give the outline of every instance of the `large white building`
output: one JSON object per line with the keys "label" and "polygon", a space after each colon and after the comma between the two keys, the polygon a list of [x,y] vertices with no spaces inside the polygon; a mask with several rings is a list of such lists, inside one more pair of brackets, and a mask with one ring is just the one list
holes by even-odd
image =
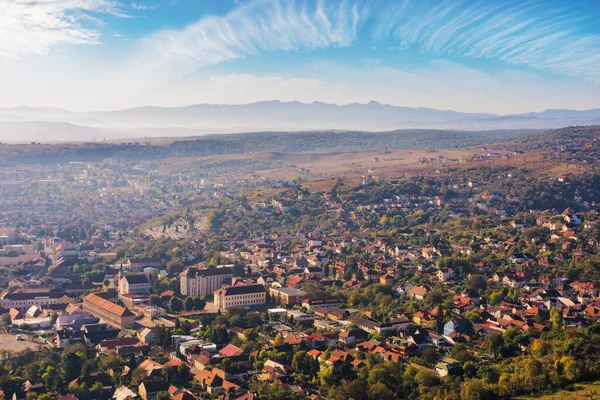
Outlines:
{"label": "large white building", "polygon": [[141,273],[135,274],[126,274],[121,276],[118,284],[119,294],[149,294],[150,292],[151,284],[148,278],[145,274]]}
{"label": "large white building", "polygon": [[13,244],[17,243],[18,239],[18,235],[16,231],[12,229],[0,227],[0,245]]}
{"label": "large white building", "polygon": [[25,310],[34,305],[40,307],[57,304],[61,296],[53,291],[48,293],[7,293],[4,297],[0,299],[0,305],[5,309],[15,308],[21,310]]}
{"label": "large white building", "polygon": [[154,258],[135,257],[128,259],[127,264],[124,264],[125,269],[132,272],[141,272],[144,268],[149,267],[159,268],[162,264],[161,260]]}
{"label": "large white building", "polygon": [[180,274],[180,290],[183,295],[193,297],[205,297],[211,295],[225,284],[230,283],[233,276],[233,268],[231,267],[220,266],[216,268],[201,269],[195,268],[188,268]]}
{"label": "large white building", "polygon": [[266,291],[263,285],[250,285],[246,286],[235,286],[217,290],[214,294],[214,301],[216,306],[220,309],[226,310],[231,308],[248,307],[262,305],[266,304]]}

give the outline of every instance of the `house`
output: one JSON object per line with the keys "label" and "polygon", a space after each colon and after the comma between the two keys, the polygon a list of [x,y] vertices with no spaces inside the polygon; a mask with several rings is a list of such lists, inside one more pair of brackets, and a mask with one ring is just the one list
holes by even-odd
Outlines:
{"label": "house", "polygon": [[105,354],[111,352],[116,352],[121,355],[127,354],[127,355],[131,354],[140,353],[149,348],[141,342],[136,338],[125,338],[117,338],[107,339],[100,341],[96,348],[98,354]]}
{"label": "house", "polygon": [[194,400],[197,398],[194,396],[189,392],[183,389],[178,388],[175,386],[171,385],[168,389],[167,391],[171,399],[172,400]]}
{"label": "house", "polygon": [[199,354],[194,360],[194,364],[193,364],[196,369],[201,371],[205,369],[211,365],[211,358],[208,356],[204,354]]}
{"label": "house", "polygon": [[314,266],[307,266],[306,268],[305,266],[304,273],[306,275],[313,275],[318,277],[322,277],[323,275],[322,270],[320,267]]}
{"label": "house", "polygon": [[306,292],[295,288],[287,287],[275,288],[277,287],[270,287],[269,292],[272,299],[278,299],[280,305],[293,305],[301,303],[302,300],[306,298]]}
{"label": "house", "polygon": [[444,335],[449,335],[453,333],[467,334],[470,335],[474,333],[473,324],[468,320],[461,318],[454,318],[447,322],[444,326]]}
{"label": "house", "polygon": [[[46,388],[44,384],[40,382],[41,383],[34,384],[27,380],[22,384],[21,388],[21,392],[25,394],[27,398],[36,398],[40,395],[47,392]],[[14,393],[13,396],[14,399],[21,398],[21,396],[17,397],[17,393]],[[31,397],[31,395],[35,395]]]}
{"label": "house", "polygon": [[138,392],[141,398],[145,400],[151,400],[156,399],[158,393],[163,392],[167,392],[169,388],[169,384],[166,382],[142,382],[138,388]]}
{"label": "house", "polygon": [[114,328],[108,324],[100,322],[101,323],[87,324],[83,325],[80,329],[83,333],[84,338],[87,346],[94,346],[102,341],[116,338],[120,332],[120,329]]}
{"label": "house", "polygon": [[476,290],[472,289],[465,289],[461,292],[460,296],[464,298],[468,299],[475,305],[479,305],[481,301],[479,293]]}
{"label": "house", "polygon": [[390,319],[389,324],[391,324],[393,330],[400,332],[406,331],[406,330],[414,325],[413,321],[408,318],[404,315],[398,315],[397,317]]}
{"label": "house", "polygon": [[72,328],[76,330],[80,330],[83,325],[98,323],[100,318],[94,316],[89,313],[77,313],[79,314],[67,315],[58,315],[55,322],[55,326],[57,330],[61,330],[67,328]]}
{"label": "house", "polygon": [[330,308],[324,309],[326,314],[325,316],[330,319],[334,321],[337,321],[347,319],[350,314],[347,310],[344,310],[337,307],[334,307]]}
{"label": "house", "polygon": [[432,329],[438,323],[435,319],[429,312],[425,311],[417,311],[413,316],[413,322],[417,325],[425,328]]}
{"label": "house", "polygon": [[283,364],[284,363],[274,361],[269,359],[264,364],[261,374],[260,380],[269,381],[279,381],[286,382],[290,379],[288,373],[290,369],[288,366]]}
{"label": "house", "polygon": [[389,285],[393,284],[394,280],[393,277],[388,274],[384,274],[379,277],[379,281],[381,285]]}
{"label": "house", "polygon": [[125,386],[119,386],[115,391],[111,398],[111,400],[134,400],[139,398],[137,394]]}
{"label": "house", "polygon": [[166,310],[160,307],[148,306],[142,308],[142,313],[145,319],[150,321],[159,318],[163,317],[167,314]]}
{"label": "house", "polygon": [[382,324],[379,322],[370,319],[364,318],[357,316],[353,316],[349,318],[349,321],[355,324],[359,328],[367,332],[371,333],[375,332],[382,333]]}
{"label": "house", "polygon": [[429,336],[420,330],[417,330],[412,334],[407,337],[408,344],[412,344],[418,347],[419,351],[421,351],[429,347],[430,339],[429,341]]}
{"label": "house", "polygon": [[149,358],[141,363],[137,368],[144,371],[145,378],[145,382],[163,382],[164,378],[162,372],[163,366],[159,363]]}
{"label": "house", "polygon": [[22,312],[14,308],[12,308],[9,310],[9,314],[12,322],[14,323],[15,320],[24,319],[25,317]]}
{"label": "house", "polygon": [[368,333],[362,329],[352,329],[348,330],[344,330],[338,334],[339,340],[347,345],[353,345],[360,342],[368,339]]}
{"label": "house", "polygon": [[580,225],[582,224],[582,220],[579,215],[573,214],[568,214],[564,216],[564,220],[568,223],[570,223],[576,225]]}
{"label": "house", "polygon": [[448,358],[444,358],[440,362],[436,364],[435,369],[436,372],[439,376],[444,377],[450,375],[454,375],[460,372],[462,368],[461,367],[461,363],[456,360]]}
{"label": "house", "polygon": [[76,386],[83,384],[89,388],[93,387],[98,381],[102,386],[104,390],[108,390],[112,388],[112,384],[109,376],[100,371],[96,371],[85,375],[86,376],[76,378],[68,384],[69,390]]}
{"label": "house", "polygon": [[293,320],[295,323],[308,324],[312,324],[314,320],[314,317],[310,314],[304,313],[298,310],[295,310],[291,309],[286,312],[288,318]]}
{"label": "house", "polygon": [[522,253],[515,253],[508,258],[513,264],[522,264],[522,263],[534,261],[533,257],[530,255]]}
{"label": "house", "polygon": [[244,353],[242,349],[232,344],[229,344],[219,351],[219,353],[222,357],[226,357],[229,358],[239,356],[243,354]]}
{"label": "house", "polygon": [[407,294],[412,297],[418,300],[423,300],[426,293],[427,293],[427,289],[424,287],[420,286],[418,287],[413,287],[407,290]]}
{"label": "house", "polygon": [[406,294],[413,286],[410,282],[406,281],[405,282],[400,284],[394,289],[394,293],[399,296]]}
{"label": "house", "polygon": [[454,278],[454,272],[452,268],[443,267],[436,272],[437,277],[440,282],[448,282],[449,280]]}
{"label": "house", "polygon": [[159,340],[159,335],[160,333],[158,329],[145,327],[138,335],[139,339],[144,343],[151,345],[153,344],[157,344]]}
{"label": "house", "polygon": [[223,379],[213,370],[207,370],[205,369],[200,372],[194,376],[194,380],[198,381],[203,390],[204,390],[213,396],[219,395],[222,391]]}
{"label": "house", "polygon": [[337,307],[341,306],[341,302],[338,298],[334,297],[321,297],[317,298],[308,298],[302,301],[302,307],[310,311],[315,308],[323,308],[327,309],[328,308]]}

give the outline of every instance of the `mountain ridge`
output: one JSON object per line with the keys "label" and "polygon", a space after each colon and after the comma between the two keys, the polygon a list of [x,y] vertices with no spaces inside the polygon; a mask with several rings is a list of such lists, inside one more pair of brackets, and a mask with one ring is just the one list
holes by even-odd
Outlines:
{"label": "mountain ridge", "polygon": [[[423,107],[416,108],[383,104],[378,102],[338,104],[319,102],[305,103],[297,101],[284,102],[276,100],[242,104],[195,104],[171,107],[155,106],[144,106],[106,111],[80,112],[48,107],[26,107],[0,108],[0,141],[48,140],[52,141],[71,140],[79,137],[81,141],[92,140],[91,134],[117,140],[126,137],[154,137],[158,128],[161,137],[172,130],[172,136],[246,132],[261,131],[351,130],[364,131],[392,131],[398,129],[426,129],[469,130],[473,131],[507,129],[549,129],[600,124],[600,109],[581,110],[555,109],[519,114],[472,113]],[[52,134],[45,139],[43,123],[49,123],[48,129]],[[63,136],[57,123],[65,123]],[[102,132],[91,132],[90,128],[98,129]],[[183,129],[192,131],[178,132]]]}

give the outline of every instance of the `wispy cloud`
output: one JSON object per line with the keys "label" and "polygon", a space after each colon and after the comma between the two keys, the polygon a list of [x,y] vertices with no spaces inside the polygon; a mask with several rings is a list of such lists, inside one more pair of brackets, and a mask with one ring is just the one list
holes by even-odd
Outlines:
{"label": "wispy cloud", "polygon": [[[391,49],[417,48],[427,53],[469,59],[483,58],[509,65],[518,65],[575,77],[588,81],[600,82],[600,36],[596,22],[600,16],[599,7],[584,8],[565,1],[548,0],[259,0],[239,1],[225,16],[207,16],[183,28],[156,32],[143,40],[145,66],[186,72],[223,62],[271,52],[307,51],[322,48],[351,46],[359,38],[374,45],[384,43]],[[128,16],[126,10],[133,13],[154,8],[156,3],[139,0],[0,0],[0,58],[17,58],[33,54],[44,54],[59,44],[94,44],[100,41],[99,20],[89,12]]]}
{"label": "wispy cloud", "polygon": [[320,48],[349,46],[356,39],[364,10],[358,1],[340,1],[320,0],[307,2],[290,0],[259,0],[243,4],[223,17],[205,17],[181,30],[160,31],[146,40],[146,49],[163,61],[189,62],[196,67],[212,65],[225,61],[242,58],[263,52],[307,50]]}
{"label": "wispy cloud", "polygon": [[119,2],[111,0],[0,0],[0,58],[14,59],[32,55],[40,55],[48,53],[53,47],[63,44],[98,44],[100,37],[100,32],[94,27],[85,27],[86,23],[95,25],[102,24],[97,18],[87,14],[91,12],[125,17],[129,17],[123,10]]}
{"label": "wispy cloud", "polygon": [[201,67],[259,54],[263,52],[306,50],[318,48],[350,46],[361,34],[376,44],[386,42],[390,48],[403,49],[414,47],[433,54],[470,58],[484,58],[512,65],[519,65],[600,82],[600,36],[595,29],[590,29],[600,16],[588,15],[578,7],[550,0],[374,0],[370,1],[346,0],[298,1],[290,0],[256,0],[245,3],[222,17],[205,17],[181,30],[161,31],[151,36],[146,42],[156,58],[164,62],[172,61],[187,62],[190,66]]}
{"label": "wispy cloud", "polygon": [[469,58],[484,58],[515,65],[519,65],[600,82],[600,35],[592,27],[600,16],[587,14],[576,5],[558,4],[552,1],[508,0],[504,1],[476,0],[399,0],[381,7],[380,19],[381,23],[374,33],[374,40],[395,39],[401,47],[415,46],[423,50],[438,54],[458,56]]}
{"label": "wispy cloud", "polygon": [[154,4],[145,4],[141,2],[137,2],[133,1],[130,4],[130,6],[133,10],[142,11],[154,9],[156,8],[156,5]]}

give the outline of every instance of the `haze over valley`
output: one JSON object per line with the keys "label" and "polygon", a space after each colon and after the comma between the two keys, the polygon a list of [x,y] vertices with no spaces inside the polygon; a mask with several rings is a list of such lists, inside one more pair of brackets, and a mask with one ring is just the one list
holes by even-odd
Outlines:
{"label": "haze over valley", "polygon": [[316,130],[325,132],[333,130],[388,131],[400,129],[446,129],[467,131],[525,129],[543,129],[600,124],[600,109],[580,111],[576,110],[550,110],[520,114],[505,115],[478,113],[463,113],[450,110],[401,107],[381,104],[374,101],[364,104],[335,105],[318,102],[313,103],[267,101],[241,105],[224,105],[202,104],[183,107],[142,107],[105,112],[73,112],[61,109],[20,107],[0,109],[0,142],[51,142],[154,138],[159,137],[188,137],[214,133],[232,133],[266,131],[301,131]]}

